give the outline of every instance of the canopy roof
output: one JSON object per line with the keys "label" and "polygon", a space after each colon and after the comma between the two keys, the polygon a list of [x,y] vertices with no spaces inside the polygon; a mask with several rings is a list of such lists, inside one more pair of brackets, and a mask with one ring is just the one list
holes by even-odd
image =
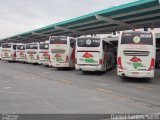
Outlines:
{"label": "canopy roof", "polygon": [[37,29],[26,32],[2,39],[0,40],[1,44],[3,42],[37,42],[46,40],[51,36],[77,36],[91,34],[103,34],[111,32],[125,30],[141,28],[159,28],[160,26],[160,0],[140,0],[134,2],[114,7],[96,12],[92,13],[82,16],[53,24]]}

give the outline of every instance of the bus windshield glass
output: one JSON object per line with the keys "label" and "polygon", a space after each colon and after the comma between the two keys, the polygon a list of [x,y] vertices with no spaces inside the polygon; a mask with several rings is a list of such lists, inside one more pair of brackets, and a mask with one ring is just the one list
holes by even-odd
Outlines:
{"label": "bus windshield glass", "polygon": [[122,36],[121,44],[133,44],[148,45],[153,45],[153,35],[150,33],[136,32],[126,32],[128,33],[123,33]]}
{"label": "bus windshield glass", "polygon": [[65,37],[51,37],[50,40],[50,44],[67,44],[67,38]]}
{"label": "bus windshield glass", "polygon": [[38,45],[36,44],[27,44],[26,47],[26,49],[38,49]]}
{"label": "bus windshield glass", "polygon": [[25,50],[25,45],[17,45],[17,50]]}
{"label": "bus windshield glass", "polygon": [[77,43],[78,47],[99,47],[100,45],[100,38],[78,38]]}
{"label": "bus windshield glass", "polygon": [[40,44],[39,47],[41,49],[47,49],[45,50],[49,49],[49,44]]}
{"label": "bus windshield glass", "polygon": [[12,44],[2,44],[2,48],[11,48]]}

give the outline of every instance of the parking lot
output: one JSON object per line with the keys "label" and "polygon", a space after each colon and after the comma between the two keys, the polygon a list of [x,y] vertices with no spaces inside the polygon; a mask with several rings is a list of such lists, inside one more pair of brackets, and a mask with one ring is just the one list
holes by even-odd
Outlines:
{"label": "parking lot", "polygon": [[0,61],[0,67],[1,65],[0,74],[0,112],[3,113],[86,113],[123,113],[141,113],[145,113],[160,112],[160,106],[160,70],[156,69],[155,78],[151,80],[143,79],[133,79],[121,80],[116,74],[116,68],[108,71],[105,73],[94,73],[96,72],[82,73],[81,71],[69,70],[68,69],[58,70],[54,68],[50,68],[45,66],[28,64],[20,63],[9,63],[5,61]]}

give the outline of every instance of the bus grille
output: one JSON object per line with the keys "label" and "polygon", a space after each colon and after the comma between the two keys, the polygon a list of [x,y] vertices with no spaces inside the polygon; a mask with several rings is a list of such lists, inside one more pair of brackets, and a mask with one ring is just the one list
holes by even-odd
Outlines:
{"label": "bus grille", "polygon": [[124,50],[123,52],[125,56],[149,56],[150,52],[148,51],[128,51]]}

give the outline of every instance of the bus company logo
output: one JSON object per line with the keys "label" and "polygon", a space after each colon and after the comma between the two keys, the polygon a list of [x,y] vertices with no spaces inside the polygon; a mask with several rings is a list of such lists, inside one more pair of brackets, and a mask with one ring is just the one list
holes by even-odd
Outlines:
{"label": "bus company logo", "polygon": [[49,59],[49,55],[46,51],[43,55],[44,59],[47,60]]}
{"label": "bus company logo", "polygon": [[135,36],[133,39],[134,43],[139,43],[141,40],[142,39],[138,36]]}
{"label": "bus company logo", "polygon": [[49,45],[48,45],[43,46],[47,49],[48,47],[49,49]]}
{"label": "bus company logo", "polygon": [[19,55],[21,56],[24,56],[24,53],[22,52],[21,51]]}
{"label": "bus company logo", "polygon": [[91,40],[89,38],[87,41],[86,39],[86,44],[89,45],[91,44]]}
{"label": "bus company logo", "polygon": [[29,54],[30,59],[34,59],[34,58],[33,54]]}
{"label": "bus company logo", "polygon": [[95,57],[90,53],[86,52],[82,57],[84,58],[83,61],[85,61],[87,63],[99,63],[93,59]]}
{"label": "bus company logo", "polygon": [[61,55],[59,54],[57,54],[53,57],[55,57],[57,62],[64,62],[64,60],[63,60]]}
{"label": "bus company logo", "polygon": [[131,59],[129,60],[131,61],[134,68],[137,69],[139,67],[144,67],[143,63],[142,65],[142,60],[139,58],[135,56]]}
{"label": "bus company logo", "polygon": [[129,61],[136,62],[142,62],[142,60],[140,58],[134,57]]}

